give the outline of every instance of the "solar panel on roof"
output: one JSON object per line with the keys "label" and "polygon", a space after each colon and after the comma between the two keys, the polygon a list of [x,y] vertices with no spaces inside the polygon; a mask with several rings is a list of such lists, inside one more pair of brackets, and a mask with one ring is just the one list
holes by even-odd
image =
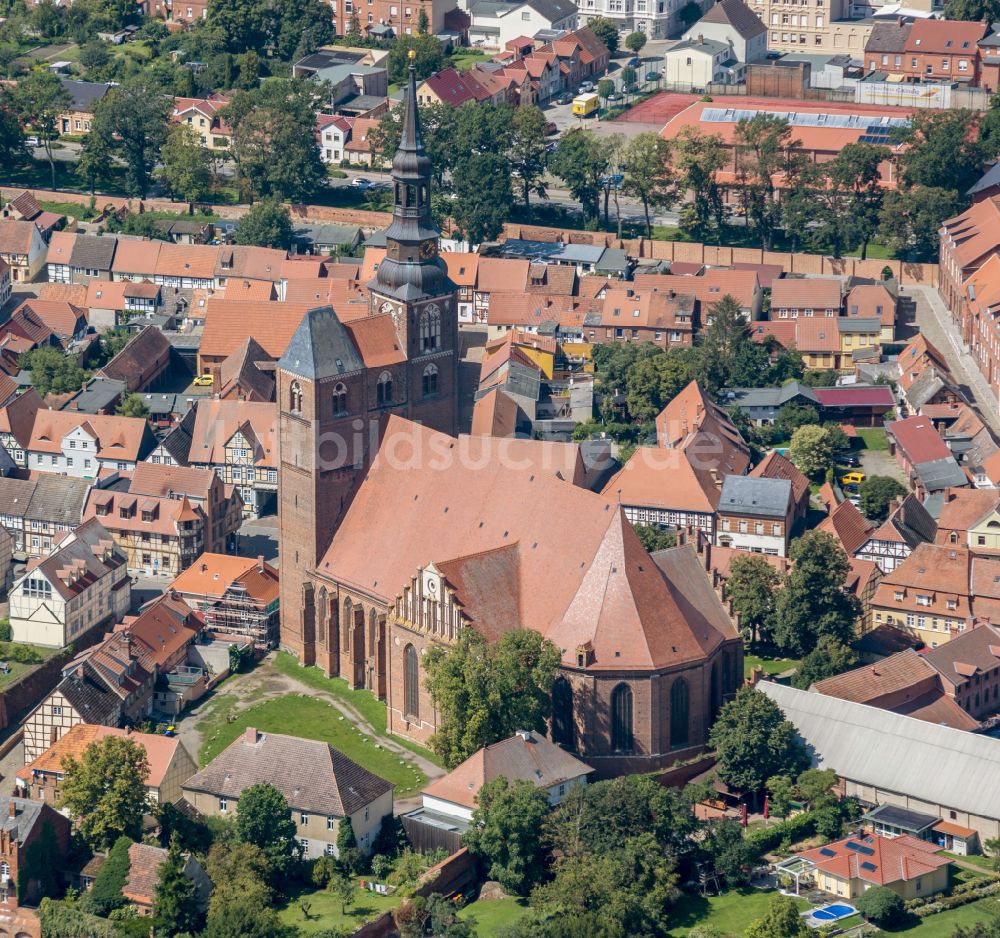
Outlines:
{"label": "solar panel on roof", "polygon": [[820,849],[820,853],[822,856],[831,857],[836,856],[836,852],[828,848],[824,847]]}
{"label": "solar panel on roof", "polygon": [[869,871],[873,872],[877,870],[877,866],[870,862],[866,861],[861,864],[861,868]]}
{"label": "solar panel on roof", "polygon": [[867,133],[878,133],[887,132],[896,127],[907,127],[911,124],[907,118],[887,117],[875,117],[857,114],[804,112],[727,108],[706,108],[701,115],[702,121],[710,123],[749,121],[759,114],[766,114],[786,120],[791,126],[808,127],[823,127],[841,129],[859,129],[863,127]]}
{"label": "solar panel on roof", "polygon": [[875,851],[871,848],[863,846],[857,846],[857,852],[869,856],[873,856]]}

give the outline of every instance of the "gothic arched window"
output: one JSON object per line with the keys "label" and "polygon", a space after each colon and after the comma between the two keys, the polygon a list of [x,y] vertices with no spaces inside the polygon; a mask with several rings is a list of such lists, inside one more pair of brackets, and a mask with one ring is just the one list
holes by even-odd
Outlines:
{"label": "gothic arched window", "polygon": [[611,696],[611,736],[612,750],[617,753],[631,753],[633,749],[633,694],[631,688],[626,684],[622,683],[615,687]]}
{"label": "gothic arched window", "polygon": [[422,384],[422,392],[424,397],[428,397],[437,394],[438,390],[438,370],[437,366],[433,364],[429,364],[423,371]]}
{"label": "gothic arched window", "polygon": [[566,678],[559,676],[553,684],[552,693],[552,728],[551,733],[553,741],[567,749],[571,750],[575,748],[575,731],[573,711],[573,693],[570,685]]}
{"label": "gothic arched window", "polygon": [[378,379],[377,390],[377,405],[382,406],[392,403],[393,395],[392,374],[388,372],[383,372]]}
{"label": "gothic arched window", "polygon": [[403,656],[404,672],[404,715],[409,718],[419,718],[419,669],[418,656],[413,645],[409,644],[405,647]]}
{"label": "gothic arched window", "polygon": [[420,347],[422,351],[431,351],[440,347],[441,333],[441,322],[440,309],[434,304],[430,304],[423,312],[420,319]]}
{"label": "gothic arched window", "polygon": [[670,695],[670,744],[672,748],[679,748],[687,745],[689,741],[689,688],[685,679],[677,678],[671,686]]}
{"label": "gothic arched window", "polygon": [[301,413],[302,407],[302,390],[299,381],[293,381],[290,386],[289,403],[290,410],[295,413]]}
{"label": "gothic arched window", "polygon": [[328,612],[328,605],[327,590],[324,585],[318,592],[318,599],[316,613],[316,618],[318,625],[318,642],[325,645],[326,639],[326,623]]}
{"label": "gothic arched window", "polygon": [[346,385],[342,383],[338,383],[334,389],[332,397],[333,412],[335,415],[339,414],[343,414],[347,412],[347,389]]}
{"label": "gothic arched window", "polygon": [[351,645],[351,631],[353,624],[353,603],[348,597],[344,602],[344,617],[342,647],[346,653],[350,653]]}

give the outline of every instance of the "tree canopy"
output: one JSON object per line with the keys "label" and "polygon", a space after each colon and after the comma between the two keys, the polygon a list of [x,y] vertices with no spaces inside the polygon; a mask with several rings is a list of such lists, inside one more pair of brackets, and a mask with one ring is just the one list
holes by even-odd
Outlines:
{"label": "tree canopy", "polygon": [[710,733],[710,743],[716,751],[720,778],[736,790],[757,793],[764,789],[766,781],[776,775],[796,775],[808,766],[808,757],[796,736],[794,728],[774,702],[757,690],[747,687],[738,690],[735,698],[724,705]]}
{"label": "tree canopy", "polygon": [[511,736],[520,728],[544,733],[551,706],[550,692],[560,661],[559,650],[535,630],[517,629],[507,632],[496,643],[490,643],[474,629],[464,628],[453,646],[432,645],[423,657],[423,665],[427,675],[426,685],[440,714],[439,728],[431,740],[432,747],[449,767],[453,767],[481,748]]}

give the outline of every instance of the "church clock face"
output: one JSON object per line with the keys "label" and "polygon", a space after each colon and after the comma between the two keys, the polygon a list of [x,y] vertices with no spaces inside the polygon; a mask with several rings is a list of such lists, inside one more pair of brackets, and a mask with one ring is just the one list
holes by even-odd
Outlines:
{"label": "church clock face", "polygon": [[438,250],[438,246],[436,240],[429,240],[421,243],[419,250],[421,260],[430,260],[437,256]]}

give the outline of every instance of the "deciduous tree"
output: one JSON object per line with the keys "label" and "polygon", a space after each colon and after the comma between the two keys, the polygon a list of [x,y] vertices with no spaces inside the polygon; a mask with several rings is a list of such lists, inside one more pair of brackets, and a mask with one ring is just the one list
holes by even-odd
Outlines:
{"label": "deciduous tree", "polygon": [[961,211],[964,202],[958,192],[950,188],[933,188],[922,186],[916,186],[911,188],[893,190],[886,193],[880,215],[879,238],[897,257],[916,260],[936,260],[939,252],[939,232],[943,221]]}
{"label": "deciduous tree", "polygon": [[548,798],[545,791],[536,787],[533,782],[520,779],[511,784],[506,777],[501,776],[482,786],[477,796],[472,822],[462,842],[472,853],[482,857],[488,868],[488,877],[496,880],[509,892],[524,895],[541,879],[544,871],[542,840],[542,823],[549,810]]}
{"label": "deciduous tree", "polygon": [[638,199],[642,202],[648,238],[653,237],[650,216],[650,207],[667,207],[675,201],[677,193],[670,169],[670,146],[657,132],[641,133],[632,138],[623,150],[624,175],[622,190],[625,194]]}
{"label": "deciduous tree", "polygon": [[828,636],[823,636],[818,640],[814,649],[806,655],[796,672],[793,682],[794,686],[803,689],[807,689],[817,682],[852,669],[858,665],[858,657],[850,647],[838,639]]}
{"label": "deciduous tree", "polygon": [[595,17],[590,19],[587,25],[599,40],[605,45],[612,56],[616,53],[619,47],[620,35],[618,27],[613,21],[603,17]]}
{"label": "deciduous tree", "polygon": [[791,896],[776,895],[771,900],[766,913],[762,918],[750,923],[746,930],[746,938],[804,938],[809,935],[810,931]]}
{"label": "deciduous tree", "polygon": [[605,143],[592,132],[579,128],[573,128],[562,136],[549,161],[549,169],[565,183],[574,198],[580,202],[585,219],[596,219],[599,213],[598,202],[602,187],[601,181],[608,173],[610,153]]}
{"label": "deciduous tree", "polygon": [[720,778],[735,789],[751,793],[761,792],[767,779],[777,775],[796,776],[808,765],[808,757],[795,734],[794,728],[774,702],[757,690],[747,687],[739,690],[735,698],[724,705],[710,733],[710,743],[717,753]]}
{"label": "deciduous tree", "polygon": [[121,416],[147,418],[150,413],[149,409],[145,404],[141,395],[137,394],[127,394],[121,401],[116,409],[116,413]]}
{"label": "deciduous tree", "polygon": [[444,53],[442,43],[437,37],[429,35],[403,35],[396,36],[392,43],[386,62],[389,80],[401,85],[407,81],[408,68],[410,64],[409,54],[411,50],[415,52],[414,65],[418,82],[423,80],[443,67],[444,61]]}
{"label": "deciduous tree", "polygon": [[514,109],[511,121],[511,142],[508,156],[511,170],[517,179],[520,187],[524,208],[529,208],[530,193],[534,192],[541,198],[546,197],[546,189],[543,181],[546,167],[547,157],[545,131],[546,121],[544,113],[537,106],[523,106]]}
{"label": "deciduous tree", "polygon": [[291,217],[287,208],[275,200],[268,199],[254,204],[238,222],[235,232],[235,243],[242,245],[252,245],[285,249],[290,248],[294,239]]}
{"label": "deciduous tree", "polygon": [[506,738],[521,728],[544,733],[551,708],[551,688],[560,660],[559,649],[532,629],[516,629],[506,633],[495,643],[490,644],[474,628],[461,629],[458,641],[450,647],[431,646],[423,657],[427,687],[441,716],[438,730],[431,739],[431,745],[449,767],[453,767],[481,748]]}
{"label": "deciduous tree", "polygon": [[23,121],[31,126],[42,145],[50,165],[52,189],[56,189],[56,174],[53,144],[59,136],[58,117],[67,110],[71,99],[55,72],[46,67],[34,69],[18,81],[14,93],[14,103]]}
{"label": "deciduous tree", "polygon": [[917,186],[966,192],[980,176],[983,163],[982,147],[977,136],[970,132],[974,125],[973,113],[964,109],[942,110],[921,110],[914,113],[909,127],[897,132],[898,141],[908,144],[898,155],[902,182],[907,186]]}
{"label": "deciduous tree", "polygon": [[793,566],[777,599],[772,639],[783,653],[801,656],[811,652],[823,636],[846,645],[852,640],[861,606],[856,596],[843,592],[850,565],[847,555],[830,533],[812,530],[793,541],[790,551]]}
{"label": "deciduous tree", "polygon": [[201,201],[208,198],[212,189],[213,177],[212,169],[213,161],[210,152],[204,147],[198,134],[188,124],[180,123],[171,126],[161,152],[159,177],[174,197],[184,201]]}
{"label": "deciduous tree", "polygon": [[878,523],[884,522],[888,515],[890,505],[894,499],[906,497],[907,489],[895,479],[888,476],[874,475],[868,477],[860,485],[860,507],[865,516],[872,521]]}
{"label": "deciduous tree", "polygon": [[144,748],[128,737],[111,736],[87,745],[79,761],[71,756],[63,759],[64,775],[61,804],[78,824],[82,836],[93,849],[106,849],[124,835],[138,841],[142,831],[142,818],[148,806],[145,783],[150,771],[148,758]]}
{"label": "deciduous tree", "polygon": [[681,211],[681,229],[698,240],[706,241],[720,233],[724,224],[725,217],[722,193],[715,176],[728,162],[727,152],[718,135],[703,135],[695,128],[685,128],[674,141],[672,152],[674,168],[678,176],[678,187],[680,191],[689,193],[689,198]]}
{"label": "deciduous tree", "polygon": [[296,828],[287,799],[274,785],[265,783],[253,785],[243,790],[239,798],[237,809],[236,828],[239,839],[260,849],[273,869],[280,873],[286,873],[291,864],[302,853],[296,838]]}
{"label": "deciduous tree", "polygon": [[61,351],[52,347],[44,346],[19,356],[19,366],[31,374],[32,384],[43,398],[50,393],[62,393],[78,390],[89,375],[79,364],[75,357],[66,355]]}
{"label": "deciduous tree", "polygon": [[781,575],[761,555],[738,552],[730,566],[730,575],[725,587],[727,597],[732,601],[734,609],[740,614],[742,627],[752,646],[757,642],[770,638],[770,626],[775,610],[777,591],[782,581]]}
{"label": "deciduous tree", "polygon": [[793,432],[790,447],[790,456],[801,472],[810,477],[820,477],[833,466],[834,445],[826,428],[815,424],[801,425]]}
{"label": "deciduous tree", "polygon": [[503,156],[495,153],[474,153],[463,158],[458,162],[452,176],[455,198],[452,214],[455,224],[469,242],[475,245],[495,239],[502,231],[514,201],[512,190],[509,164]]}

